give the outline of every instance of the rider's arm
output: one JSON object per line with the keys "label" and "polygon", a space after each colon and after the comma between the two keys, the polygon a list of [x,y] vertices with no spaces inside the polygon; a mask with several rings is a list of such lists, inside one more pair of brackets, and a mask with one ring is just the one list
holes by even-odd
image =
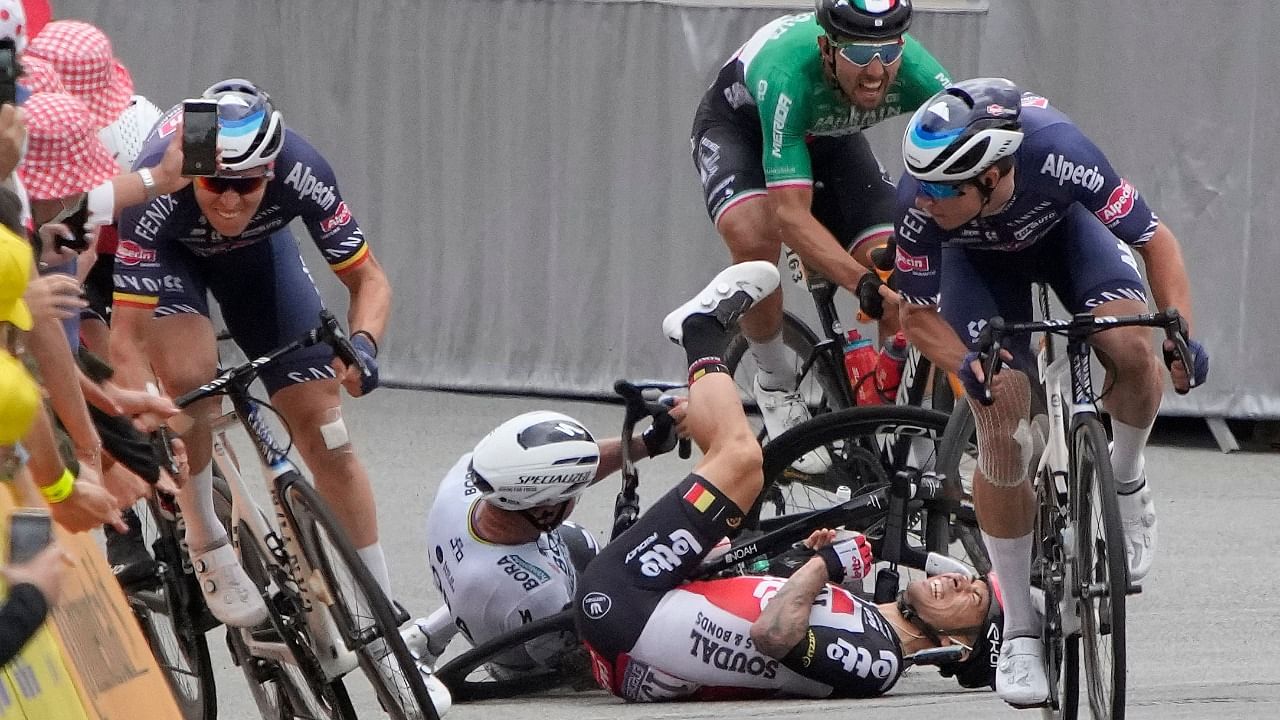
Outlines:
{"label": "rider's arm", "polygon": [[750,629],[751,638],[760,652],[771,657],[780,659],[785,656],[803,640],[809,627],[813,602],[829,580],[827,566],[823,559],[815,556],[808,561],[788,579],[770,600]]}
{"label": "rider's arm", "polygon": [[[622,464],[621,443],[620,438],[609,438],[596,441],[600,451],[596,476],[592,484],[608,477],[619,470]],[[640,436],[636,435],[632,439],[631,453],[633,458],[647,457],[647,451]]]}
{"label": "rider's arm", "polygon": [[1189,281],[1178,240],[1165,224],[1159,223],[1150,240],[1137,248],[1145,263],[1148,279],[1157,309],[1175,307],[1187,321],[1189,328],[1192,324],[1191,296]]}
{"label": "rider's arm", "polygon": [[369,248],[364,261],[345,271],[338,273],[338,277],[348,289],[350,296],[350,303],[348,317],[348,327],[352,333],[363,331],[370,333],[376,342],[380,342],[390,313],[392,293],[390,285],[385,273]]}
{"label": "rider's arm", "polygon": [[769,188],[768,194],[783,242],[797,253],[809,265],[815,268],[826,277],[851,292],[856,292],[858,281],[869,270],[857,262],[842,247],[834,235],[813,216],[811,209],[813,191],[810,185],[786,185]]}
{"label": "rider's arm", "polygon": [[938,367],[953,371],[960,366],[968,350],[954,330],[938,311],[938,305],[922,305],[904,302],[899,305],[901,325],[910,343],[918,348],[920,352]]}

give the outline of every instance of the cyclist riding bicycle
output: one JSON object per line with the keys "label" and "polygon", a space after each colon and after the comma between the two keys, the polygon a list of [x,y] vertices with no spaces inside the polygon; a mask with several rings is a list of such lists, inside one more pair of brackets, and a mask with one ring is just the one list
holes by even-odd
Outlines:
{"label": "cyclist riding bicycle", "polygon": [[873,697],[889,691],[903,671],[903,656],[923,649],[961,643],[973,651],[943,670],[970,687],[991,684],[1001,635],[1000,605],[991,601],[995,582],[952,573],[911,582],[897,603],[872,605],[837,584],[866,576],[872,565],[871,552],[862,534],[818,529],[805,542],[816,554],[789,578],[748,576],[692,582],[687,580],[722,537],[735,535],[763,487],[762,451],[747,421],[735,385],[722,358],[736,321],[749,307],[777,289],[779,272],[772,262],[756,261],[728,267],[694,298],[666,316],[663,331],[687,351],[690,387],[682,428],[704,451],[693,473],[659,499],[627,531],[604,548],[582,576],[575,601],[577,628],[592,657],[597,682],[614,694],[631,701],[749,698],[780,696]]}
{"label": "cyclist riding bicycle", "polygon": [[[377,387],[377,347],[390,311],[391,289],[323,156],[302,136],[287,128],[269,96],[247,80],[231,79],[212,85],[202,96],[217,103],[219,161],[214,177],[169,177],[162,156],[180,151],[182,105],[169,110],[152,129],[136,162],[150,199],[121,213],[116,254],[111,350],[122,383],[139,389],[151,380],[152,367],[166,392],[178,396],[214,378],[218,359],[208,299],[212,292],[232,337],[253,358],[300,336],[315,325],[323,303],[304,265],[288,223],[301,218],[331,268],[350,292],[349,328],[353,347],[373,372],[367,379],[335,358],[326,344],[299,351],[260,375],[273,404],[291,428],[293,439],[321,491],[382,588],[390,595],[389,578],[378,535],[374,503],[367,472],[356,455],[340,408],[340,384],[356,397]],[[265,605],[237,560],[213,507],[210,422],[219,407],[216,397],[193,408],[194,425],[184,435],[193,472],[177,498],[186,522],[187,541],[211,612],[223,623],[250,627],[267,618]]]}
{"label": "cyclist riding bicycle", "polygon": [[[983,396],[983,373],[974,350],[987,319],[999,315],[1010,321],[1031,320],[1031,283],[1048,283],[1069,312],[1107,316],[1145,313],[1149,298],[1130,247],[1142,254],[1157,306],[1176,307],[1191,322],[1191,296],[1178,241],[1131,184],[1114,170],[1103,153],[1066,117],[1041,96],[1023,92],[1007,79],[982,78],[957,83],[929,100],[913,115],[902,142],[906,171],[899,184],[896,267],[903,325],[911,341],[937,366],[956,369],[965,386],[977,424],[980,462],[974,485],[975,507],[993,567],[1003,580],[1006,612],[1004,644],[997,690],[1013,706],[1033,706],[1044,702],[1048,693],[1038,619],[1028,595],[1035,497],[1029,481],[1036,455],[1029,376],[1037,371],[1029,340],[1011,347],[1010,367],[992,378],[990,406],[972,401]],[[1114,443],[1111,455],[1127,546],[1131,581],[1147,575],[1156,547],[1156,518],[1144,467],[1144,449],[1161,400],[1161,377],[1147,328],[1111,328],[1090,339],[1107,370],[1106,409],[1111,414]],[[1183,392],[1206,381],[1209,353],[1195,340],[1189,342],[1194,368],[1170,362],[1175,389]]]}
{"label": "cyclist riding bicycle", "polygon": [[[783,16],[760,28],[724,65],[697,108],[691,139],[693,159],[699,173],[707,210],[735,262],[762,260],[777,263],[783,242],[797,253],[806,265],[855,294],[867,316],[881,317],[883,284],[871,267],[869,252],[892,234],[894,190],[861,131],[895,115],[910,112],[949,82],[946,71],[920,43],[906,33],[912,18],[911,0],[816,0],[814,12]],[[743,318],[742,327],[758,369],[752,388],[770,436],[776,436],[809,416],[782,338],[782,296],[769,296]],[[811,453],[796,464],[804,472],[820,472],[826,466],[819,453]]]}
{"label": "cyclist riding bicycle", "polygon": [[[431,666],[459,630],[473,646],[491,640],[522,625],[562,611],[572,602],[579,574],[599,551],[594,535],[581,526],[567,520],[583,490],[618,471],[622,463],[620,439],[596,440],[580,422],[566,415],[546,410],[521,414],[501,424],[455,463],[443,480],[430,509],[426,523],[427,553],[434,584],[445,600],[445,606],[405,628],[402,634],[422,666]],[[503,678],[545,670],[577,643],[575,637],[547,638],[491,660],[490,671]],[[672,422],[658,422],[633,441],[633,455],[651,457],[670,451],[677,443]]]}

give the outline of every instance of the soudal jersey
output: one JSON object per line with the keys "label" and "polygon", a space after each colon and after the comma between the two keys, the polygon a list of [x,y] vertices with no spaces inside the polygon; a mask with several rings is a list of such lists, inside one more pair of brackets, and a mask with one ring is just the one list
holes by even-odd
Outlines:
{"label": "soudal jersey", "polygon": [[[428,516],[426,526],[427,547],[433,580],[445,601],[456,626],[474,646],[528,623],[560,612],[572,601],[576,587],[577,576],[568,551],[556,533],[542,533],[537,541],[519,545],[499,545],[482,540],[472,528],[473,512],[482,495],[466,476],[471,457],[470,452],[459,459],[442,481]],[[491,661],[496,671],[517,674],[539,670],[567,649],[576,646],[576,636],[568,632],[560,637],[545,637]]]}
{"label": "soudal jersey", "polygon": [[[300,217],[331,268],[338,273],[353,269],[368,259],[368,250],[363,233],[339,191],[334,172],[323,156],[302,136],[286,128],[282,149],[274,162],[274,176],[267,184],[257,212],[240,236],[226,238],[211,227],[198,206],[193,186],[123,210],[119,221],[115,271],[116,301],[132,305],[156,306],[165,278],[160,247],[177,242],[198,256],[211,256],[262,241]],[[181,112],[181,104],[168,112],[147,138],[135,164],[136,168],[157,166],[169,142],[175,139]]]}
{"label": "soudal jersey", "polygon": [[923,211],[915,206],[918,183],[905,172],[899,182],[897,199],[900,217],[895,227],[898,245],[896,263],[899,293],[910,303],[932,305],[939,302],[941,252],[944,244],[987,250],[1015,251],[1031,246],[1046,236],[1065,215],[1068,208],[1077,202],[1091,212],[1120,240],[1132,246],[1141,246],[1151,239],[1159,220],[1132,184],[1117,173],[1100,149],[1042,96],[1024,92],[1021,102],[1020,120],[1025,138],[1014,155],[1014,192],[1007,206],[999,213],[977,219],[950,231],[943,230]]}
{"label": "soudal jersey", "polygon": [[751,640],[751,626],[786,580],[777,577],[742,577],[686,583],[664,595],[616,675],[614,693],[637,702],[682,698],[721,699],[780,696],[835,697],[871,697],[883,694],[895,684],[902,671],[901,649],[896,634],[875,606],[830,583],[815,597],[809,617],[809,628],[799,646],[782,660],[761,653]]}
{"label": "soudal jersey", "polygon": [[759,127],[763,134],[763,167],[768,185],[812,184],[812,171],[806,137],[854,134],[891,117],[911,112],[950,82],[945,70],[921,44],[908,34],[895,82],[888,88],[883,105],[868,111],[852,106],[824,74],[826,63],[822,60],[816,38],[824,34],[812,12],[783,16],[760,28],[727,62],[712,86],[716,111],[731,114],[737,121]]}

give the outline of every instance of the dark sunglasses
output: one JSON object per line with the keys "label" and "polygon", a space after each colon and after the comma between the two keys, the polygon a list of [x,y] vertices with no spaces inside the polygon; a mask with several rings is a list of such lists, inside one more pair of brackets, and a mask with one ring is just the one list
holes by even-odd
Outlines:
{"label": "dark sunglasses", "polygon": [[262,188],[270,177],[269,174],[251,177],[196,177],[194,181],[202,190],[221,195],[229,190],[240,195],[250,194]]}
{"label": "dark sunglasses", "polygon": [[876,57],[880,58],[882,64],[889,65],[898,60],[904,50],[904,41],[900,40],[892,43],[880,44],[850,43],[836,46],[841,56],[852,63],[860,67],[864,67],[870,64]]}
{"label": "dark sunglasses", "polygon": [[964,183],[942,183],[922,181],[917,181],[918,185],[918,193],[935,200],[944,200],[960,196],[962,193],[961,188]]}

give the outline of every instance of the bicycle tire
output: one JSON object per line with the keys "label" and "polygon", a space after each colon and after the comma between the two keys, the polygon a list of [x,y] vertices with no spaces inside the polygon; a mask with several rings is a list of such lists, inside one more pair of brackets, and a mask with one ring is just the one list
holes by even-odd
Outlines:
{"label": "bicycle tire", "polygon": [[560,665],[545,672],[513,677],[498,677],[485,668],[493,659],[544,636],[568,632],[576,636],[573,607],[559,613],[536,620],[482,643],[451,659],[437,668],[436,675],[449,689],[455,702],[463,702],[507,698],[534,693],[568,685],[576,689],[594,687],[585,651],[581,645]]}
{"label": "bicycle tire", "polygon": [[126,597],[159,667],[167,682],[184,720],[215,720],[217,716],[216,685],[205,632],[207,628],[193,610],[203,611],[203,603],[198,586],[183,572],[182,553],[174,529],[161,535],[162,524],[173,524],[160,516],[153,502],[140,503],[139,518],[144,539],[163,566],[155,586],[127,590]]}
{"label": "bicycle tire", "polygon": [[[228,643],[249,683],[251,694],[264,720],[356,720],[357,715],[341,678],[326,681],[318,662],[305,639],[297,637],[304,625],[300,603],[289,609],[287,618],[280,616],[288,601],[281,597],[279,602],[268,604],[274,628],[287,628],[280,638],[293,654],[296,665],[252,656],[243,638],[248,629],[227,627]],[[263,551],[254,538],[246,542],[242,538],[252,538],[252,532],[245,522],[240,521],[238,534],[241,539],[237,548],[242,565],[256,587],[262,587],[271,579],[271,570],[263,558]],[[283,595],[288,584],[282,576],[276,579]]]}
{"label": "bicycle tire", "polygon": [[[438,715],[415,660],[400,635],[395,610],[356,551],[348,536],[314,486],[299,476],[295,480],[282,483],[282,503],[294,521],[299,544],[313,567],[321,572],[333,603],[327,606],[349,648],[356,652],[363,673],[372,685],[385,711],[395,720],[438,720]],[[392,675],[396,688],[383,675],[379,668],[386,668]],[[345,568],[344,576],[338,574],[339,564]]]}
{"label": "bicycle tire", "polygon": [[1042,638],[1045,647],[1046,673],[1050,694],[1041,714],[1045,720],[1077,720],[1079,695],[1079,633],[1067,634],[1063,616],[1064,611],[1074,619],[1076,601],[1066,583],[1068,562],[1073,549],[1066,547],[1064,536],[1067,516],[1067,493],[1060,493],[1053,473],[1046,469],[1037,476],[1036,488],[1037,510],[1033,532],[1035,546],[1032,583],[1044,593],[1045,608]]}
{"label": "bicycle tire", "polygon": [[[940,453],[950,416],[928,409],[910,406],[872,406],[851,408],[816,417],[789,430],[765,447],[763,460],[764,488],[744,523],[747,528],[759,528],[763,503],[776,500],[769,493],[781,482],[810,486],[834,495],[842,484],[854,492],[866,486],[887,481],[894,471],[910,468],[940,471]],[[955,508],[947,499],[925,501],[914,533],[920,537],[928,550],[968,560],[971,565],[987,561],[974,514]],[[831,467],[820,477],[799,473],[792,465],[796,459],[820,447],[825,447],[832,458]],[[965,558],[970,551],[965,547],[963,556],[956,554],[950,540],[951,535],[969,538],[981,548],[977,558]],[[929,531],[929,522],[960,526],[959,530]],[[879,456],[867,447],[871,445],[879,446]],[[898,447],[903,439],[910,440],[907,447]],[[945,542],[929,547],[940,538],[946,538]],[[888,437],[896,438],[892,444],[886,441]],[[853,464],[844,466],[846,458]]]}
{"label": "bicycle tire", "polygon": [[[845,407],[843,385],[848,381],[843,367],[834,368],[824,355],[817,355],[809,371],[810,381],[799,376],[804,362],[814,354],[814,349],[820,339],[803,320],[791,313],[783,311],[782,336],[784,346],[794,355],[794,367],[798,388],[805,396],[812,416]],[[752,387],[756,364],[752,361],[744,363],[749,347],[745,336],[739,332],[731,337],[724,355],[725,363],[739,388],[740,395],[749,411],[754,411],[756,407]]]}
{"label": "bicycle tire", "polygon": [[[982,575],[991,571],[990,559],[982,540],[975,513],[971,522],[945,522],[948,512],[967,518],[974,510],[972,491],[973,476],[977,466],[976,424],[968,401],[962,398],[952,408],[939,452],[937,470],[943,477],[951,503],[949,508],[942,504],[935,504],[929,507],[927,549],[936,553],[950,548],[953,542],[960,542],[975,569]],[[945,372],[941,379],[946,383]]]}
{"label": "bicycle tire", "polygon": [[1095,416],[1087,415],[1078,420],[1072,432],[1072,514],[1075,525],[1075,577],[1079,594],[1078,608],[1081,624],[1081,660],[1085,674],[1090,709],[1094,717],[1123,720],[1125,711],[1126,677],[1126,605],[1128,574],[1124,535],[1120,521],[1115,481],[1109,457],[1109,441],[1101,422]]}

